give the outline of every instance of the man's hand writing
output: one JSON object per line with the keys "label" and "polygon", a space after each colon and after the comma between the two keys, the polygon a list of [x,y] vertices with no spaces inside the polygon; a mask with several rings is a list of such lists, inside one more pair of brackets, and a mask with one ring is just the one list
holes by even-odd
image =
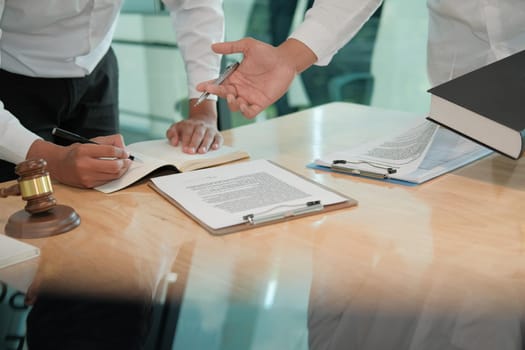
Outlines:
{"label": "man's hand writing", "polygon": [[130,167],[132,162],[129,158],[129,154],[124,148],[124,144],[121,135],[112,135],[93,138],[92,140],[100,144],[85,144],[75,143],[69,146],[59,146],[49,142],[41,140],[35,141],[29,150],[26,159],[35,159],[42,158],[47,161],[47,169],[53,179],[65,184],[77,187],[93,188],[118,178],[122,176]]}

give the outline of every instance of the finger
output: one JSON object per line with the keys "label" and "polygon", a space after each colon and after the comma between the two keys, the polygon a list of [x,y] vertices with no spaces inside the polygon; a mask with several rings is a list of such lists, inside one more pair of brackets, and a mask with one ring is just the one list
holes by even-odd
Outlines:
{"label": "finger", "polygon": [[212,50],[217,53],[222,54],[226,54],[241,53],[247,50],[247,42],[246,38],[240,40],[227,42],[216,43],[212,44]]}
{"label": "finger", "polygon": [[215,134],[214,140],[211,146],[211,149],[215,150],[220,148],[222,145],[224,140],[222,134],[218,132],[218,133]]}
{"label": "finger", "polygon": [[241,112],[246,118],[251,119],[255,118],[258,114],[262,112],[262,108],[260,106],[254,105],[249,105],[251,106],[246,105],[242,104],[244,105],[240,105],[240,110]]}
{"label": "finger", "polygon": [[211,94],[224,98],[229,94],[236,94],[237,90],[236,89],[233,85],[226,83],[224,83],[220,85],[212,84],[206,84],[203,91],[205,91]]}
{"label": "finger", "polygon": [[211,150],[216,150],[220,148],[222,146],[223,142],[223,137],[221,133],[215,130],[208,129],[201,143],[201,147],[198,149],[198,153],[205,153]]}
{"label": "finger", "polygon": [[214,141],[214,136],[215,132],[213,130],[207,129],[204,134],[202,138],[199,142],[201,144],[197,145],[197,152],[202,154],[208,152],[212,146],[212,144]]}
{"label": "finger", "polygon": [[95,138],[91,139],[99,144],[110,145],[112,145],[121,148],[125,148],[125,145],[123,137],[121,134],[114,134],[112,135],[95,137]]}
{"label": "finger", "polygon": [[258,114],[262,112],[263,108],[260,106],[256,104],[250,104],[245,100],[243,98],[239,98],[238,97],[237,102],[239,106],[239,109],[244,116],[249,119],[251,119],[255,118]]}
{"label": "finger", "polygon": [[109,159],[105,158],[103,159],[93,159],[89,164],[91,169],[96,170],[97,176],[97,180],[104,181],[109,181],[119,177],[123,174],[131,167],[132,161],[128,159]]}
{"label": "finger", "polygon": [[246,117],[246,118],[251,119],[255,118],[258,114],[262,112],[263,109],[262,106],[255,104],[249,104],[244,98],[240,97],[236,99],[236,103],[238,104],[240,112]]}
{"label": "finger", "polygon": [[89,161],[85,162],[81,168],[79,168],[79,180],[82,187],[91,188],[99,186],[122,176],[130,167],[132,163],[129,159],[106,159],[89,159]]}
{"label": "finger", "polygon": [[116,147],[112,145],[90,144],[83,144],[78,146],[78,152],[86,156],[93,158],[105,158],[110,159],[114,158],[121,159],[125,159],[129,158],[130,154],[128,151],[120,147]]}
{"label": "finger", "polygon": [[[202,143],[205,137],[207,129],[204,127],[199,125],[194,127],[188,142],[183,144],[183,151],[189,153],[195,153],[199,152],[201,147],[203,146]],[[206,150],[207,152],[207,147]]]}
{"label": "finger", "polygon": [[195,127],[190,127],[192,128],[184,128],[180,130],[179,131],[179,138],[180,142],[183,152],[187,153],[192,154],[196,153],[196,149],[195,146],[191,145],[191,142]]}
{"label": "finger", "polygon": [[166,136],[169,141],[171,145],[176,146],[178,145],[180,140],[178,130],[178,124],[174,124],[167,130],[166,135]]}
{"label": "finger", "polygon": [[239,106],[234,95],[229,94],[228,96],[227,94],[227,99],[228,107],[231,111],[236,112],[240,110]]}
{"label": "finger", "polygon": [[213,82],[216,80],[209,80],[207,81],[202,82],[198,84],[197,83],[196,90],[202,92],[208,91],[206,89],[206,87],[209,85],[213,85]]}

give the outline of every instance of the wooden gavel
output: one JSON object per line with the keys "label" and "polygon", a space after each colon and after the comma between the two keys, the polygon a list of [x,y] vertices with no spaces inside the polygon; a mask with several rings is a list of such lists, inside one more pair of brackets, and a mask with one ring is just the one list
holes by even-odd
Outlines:
{"label": "wooden gavel", "polygon": [[30,238],[43,237],[66,232],[76,227],[80,224],[80,218],[76,212],[70,207],[62,205],[57,205],[57,202],[53,195],[53,190],[51,180],[49,174],[46,169],[47,163],[43,158],[36,160],[27,160],[19,164],[15,168],[15,172],[19,177],[16,184],[9,187],[0,189],[0,197],[16,196],[21,195],[22,199],[27,201],[25,208],[11,216],[6,224],[5,231],[7,235],[19,238]]}
{"label": "wooden gavel", "polygon": [[15,173],[19,176],[18,183],[10,187],[4,189],[0,189],[0,197],[4,197],[15,195],[21,195],[23,200],[27,201],[25,210],[32,214],[45,212],[52,208],[56,205],[56,200],[53,196],[53,190],[49,174],[46,170],[46,161],[42,159],[37,160],[28,160],[18,164],[15,168]]}

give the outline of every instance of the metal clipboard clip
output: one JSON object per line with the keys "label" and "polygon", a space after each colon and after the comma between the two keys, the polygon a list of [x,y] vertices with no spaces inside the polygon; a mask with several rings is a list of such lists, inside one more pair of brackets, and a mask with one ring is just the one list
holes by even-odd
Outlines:
{"label": "metal clipboard clip", "polygon": [[319,200],[314,201],[310,201],[303,205],[295,206],[289,209],[270,214],[264,214],[267,212],[273,211],[277,208],[273,208],[264,212],[256,214],[249,214],[243,216],[243,221],[251,225],[255,225],[266,222],[273,221],[290,217],[302,215],[308,213],[319,211],[323,210],[324,207]]}
{"label": "metal clipboard clip", "polygon": [[[381,179],[385,179],[389,178],[389,175],[397,173],[397,167],[370,162],[362,160],[357,161],[339,160],[334,160],[330,167],[333,170],[346,173],[368,177]],[[345,164],[357,164],[359,163],[364,163],[368,165],[376,168],[379,170],[384,170],[385,173],[378,171],[371,171],[358,169],[354,167],[351,167]]]}

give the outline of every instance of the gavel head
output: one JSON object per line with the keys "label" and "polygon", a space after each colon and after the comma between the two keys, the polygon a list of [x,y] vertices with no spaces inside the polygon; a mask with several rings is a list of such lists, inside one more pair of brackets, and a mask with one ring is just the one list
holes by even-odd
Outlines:
{"label": "gavel head", "polygon": [[15,167],[15,171],[18,176],[18,183],[22,199],[28,201],[24,209],[31,214],[42,213],[47,211],[56,206],[56,200],[53,196],[53,190],[49,174],[46,169],[47,163],[44,159],[40,159],[36,160],[27,160],[19,164]]}

